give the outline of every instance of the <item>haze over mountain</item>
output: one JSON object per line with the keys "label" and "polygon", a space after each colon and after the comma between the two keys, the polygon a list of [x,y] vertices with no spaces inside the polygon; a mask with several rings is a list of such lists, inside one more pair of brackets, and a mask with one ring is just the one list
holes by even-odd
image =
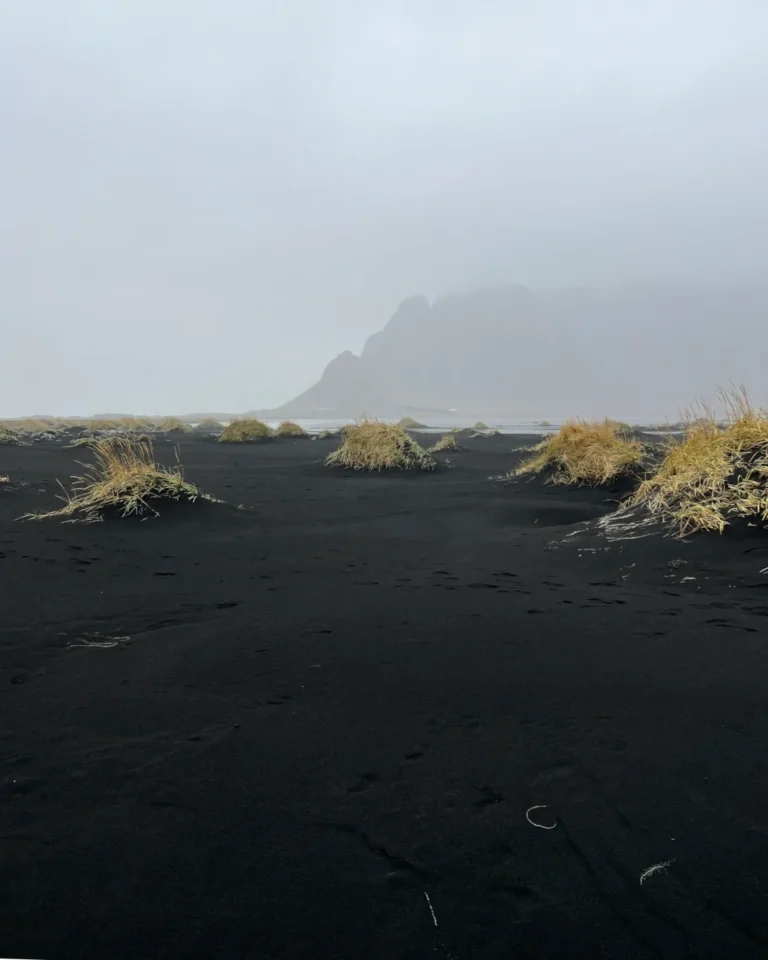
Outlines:
{"label": "haze over mountain", "polygon": [[[46,413],[236,411],[275,406],[306,388],[330,359],[348,349],[358,354],[404,296],[422,291],[431,301],[451,292],[518,282],[540,291],[584,285],[596,288],[653,278],[689,286],[761,283],[768,269],[768,56],[768,5],[762,0],[544,0],[447,3],[443,0],[225,0],[58,0],[0,0],[0,416]],[[413,334],[420,360],[432,350],[436,369],[397,373],[403,400],[497,402],[509,386],[508,405],[549,409],[601,407],[591,375],[576,374],[569,344],[599,343],[607,325],[619,344],[654,338],[617,327],[637,310],[577,307],[577,296],[535,293],[535,310],[519,292],[477,308],[485,340],[496,335],[498,310],[519,318],[524,330],[503,332],[495,350],[458,330],[476,307],[453,297],[420,317],[429,349]],[[702,388],[726,378],[733,350],[713,335],[701,342]],[[453,326],[466,354],[499,366],[460,375],[439,342]],[[393,349],[389,332],[372,341],[359,365],[344,359],[346,379],[394,365],[372,353]],[[525,384],[540,390],[539,368],[555,392],[542,404],[520,400]],[[529,310],[542,312],[542,330],[527,330]],[[552,346],[546,330],[565,338]],[[541,343],[550,363],[534,355]],[[390,379],[380,386],[392,400]]]}
{"label": "haze over mountain", "polygon": [[732,381],[750,387],[755,400],[768,400],[763,360],[768,354],[768,285],[707,288],[643,286],[600,290],[533,291],[521,286],[513,285],[440,298],[431,305],[423,295],[405,300],[381,331],[369,337],[359,357],[348,350],[329,362],[319,382],[272,413],[279,416],[315,417],[356,416],[362,411],[383,416],[399,416],[408,413],[535,417],[626,415],[676,418],[684,407],[700,397],[713,401],[717,390]]}

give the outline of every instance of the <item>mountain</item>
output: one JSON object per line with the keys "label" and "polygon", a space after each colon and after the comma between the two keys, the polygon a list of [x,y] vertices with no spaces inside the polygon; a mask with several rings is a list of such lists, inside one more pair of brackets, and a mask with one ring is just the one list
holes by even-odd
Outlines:
{"label": "mountain", "polygon": [[768,397],[763,369],[768,349],[768,286],[735,286],[715,289],[652,285],[596,290],[533,291],[516,284],[438,298],[432,305],[423,295],[405,299],[383,329],[369,337],[359,357],[347,350],[329,363],[318,382],[290,402],[262,415],[302,417],[352,417],[364,412],[378,416],[424,415],[544,417],[577,416],[678,416],[681,409],[702,397],[712,399],[718,388],[733,383],[745,383],[759,403]]}

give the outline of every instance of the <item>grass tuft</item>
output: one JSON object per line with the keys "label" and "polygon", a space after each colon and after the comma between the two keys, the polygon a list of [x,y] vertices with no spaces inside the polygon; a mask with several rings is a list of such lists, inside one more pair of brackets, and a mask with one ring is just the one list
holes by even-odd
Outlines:
{"label": "grass tuft", "polygon": [[576,420],[568,422],[556,433],[547,436],[530,451],[535,455],[520,465],[513,475],[548,473],[550,482],[561,484],[584,485],[602,485],[629,474],[642,465],[646,452],[642,444],[631,436],[618,424],[607,419],[596,422]]}
{"label": "grass tuft", "polygon": [[119,429],[130,432],[136,432],[154,429],[156,425],[152,419],[147,417],[126,416],[117,421]]}
{"label": "grass tuft", "polygon": [[82,447],[88,446],[93,447],[98,445],[102,441],[95,437],[89,436],[82,436],[74,439],[71,443],[67,445],[70,448]]}
{"label": "grass tuft", "polygon": [[217,432],[223,429],[223,425],[218,421],[213,418],[205,418],[199,422],[194,429],[203,432]]}
{"label": "grass tuft", "polygon": [[90,430],[97,431],[118,430],[123,429],[123,425],[119,420],[115,420],[99,418],[93,418],[86,421],[84,425]]}
{"label": "grass tuft", "polygon": [[52,432],[62,428],[51,421],[38,418],[23,418],[17,420],[4,422],[0,425],[0,429],[4,429],[16,434],[20,434],[46,432]]}
{"label": "grass tuft", "polygon": [[68,518],[69,522],[94,522],[102,520],[104,511],[115,510],[122,516],[152,514],[159,515],[150,502],[161,499],[194,501],[199,498],[213,500],[184,479],[180,464],[169,469],[156,464],[151,443],[123,437],[100,440],[94,447],[95,463],[86,465],[84,476],[74,477],[72,488],[63,498],[66,504],[57,510],[39,514],[28,514],[24,519]]}
{"label": "grass tuft", "polygon": [[289,420],[286,420],[279,424],[275,431],[275,436],[280,437],[305,438],[309,437],[309,434],[301,427],[297,424]]}
{"label": "grass tuft", "polygon": [[270,438],[274,435],[267,425],[256,419],[244,419],[233,421],[225,427],[218,442],[228,443],[258,441],[262,441]]}
{"label": "grass tuft", "polygon": [[19,443],[20,441],[17,432],[4,427],[0,427],[0,444],[10,445]]}
{"label": "grass tuft", "polygon": [[159,424],[159,431],[167,433],[183,433],[185,434],[193,432],[191,427],[176,417],[165,417]]}
{"label": "grass tuft", "polygon": [[400,425],[384,423],[377,420],[363,419],[356,424],[344,427],[343,441],[339,448],[327,457],[325,463],[329,466],[339,466],[354,470],[379,471],[386,469],[407,469],[430,470],[437,466],[435,461]]}
{"label": "grass tuft", "polygon": [[703,415],[688,415],[688,425],[684,438],[667,442],[664,456],[654,473],[640,484],[626,505],[643,504],[650,512],[675,525],[680,536],[702,530],[722,533],[734,518],[757,518],[765,522],[768,518],[768,412],[753,408],[745,391],[732,390],[721,394],[727,410],[726,420],[719,423],[706,407]]}
{"label": "grass tuft", "polygon": [[459,450],[460,448],[453,434],[448,434],[444,436],[427,451],[429,454],[447,450]]}

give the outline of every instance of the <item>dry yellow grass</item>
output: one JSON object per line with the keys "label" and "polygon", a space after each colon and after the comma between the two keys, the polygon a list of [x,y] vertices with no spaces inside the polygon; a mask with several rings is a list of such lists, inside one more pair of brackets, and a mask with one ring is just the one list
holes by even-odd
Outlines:
{"label": "dry yellow grass", "polygon": [[169,432],[189,433],[192,432],[192,428],[176,417],[165,417],[159,424],[160,431],[168,433]]}
{"label": "dry yellow grass", "polygon": [[289,420],[281,422],[275,431],[275,436],[280,437],[303,438],[307,438],[309,435],[301,426]]}
{"label": "dry yellow grass", "polygon": [[94,431],[111,430],[119,430],[123,426],[119,420],[114,420],[98,418],[94,418],[85,421],[84,426]]}
{"label": "dry yellow grass", "polygon": [[641,443],[626,433],[619,424],[608,420],[593,422],[574,420],[565,424],[557,433],[546,436],[539,444],[532,448],[534,455],[515,471],[514,476],[545,472],[549,473],[550,482],[562,484],[585,485],[595,485],[606,484],[639,468],[645,457],[645,449]]}
{"label": "dry yellow grass", "polygon": [[102,441],[95,437],[85,436],[76,438],[71,443],[67,445],[70,448],[74,448],[84,446],[95,446]]}
{"label": "dry yellow grass", "polygon": [[727,418],[721,425],[710,411],[695,417],[689,414],[687,431],[682,440],[669,442],[663,459],[654,473],[639,485],[626,506],[643,504],[653,513],[676,526],[680,535],[702,530],[722,532],[732,519],[740,517],[768,520],[768,412],[753,408],[745,392],[734,391],[722,394],[727,410]]}
{"label": "dry yellow grass", "polygon": [[453,434],[448,434],[444,436],[427,451],[429,453],[433,453],[448,450],[458,450],[460,449]]}
{"label": "dry yellow grass", "polygon": [[65,423],[61,426],[73,425],[83,427],[95,431],[111,431],[134,432],[155,429],[158,425],[151,417],[125,416],[113,419],[99,417]]}
{"label": "dry yellow grass", "polygon": [[431,470],[437,463],[401,426],[370,419],[364,419],[344,428],[343,441],[339,448],[327,457],[325,463],[329,466],[339,466],[355,470],[378,471],[385,469],[408,469]]}
{"label": "dry yellow grass", "polygon": [[274,435],[266,424],[256,419],[244,419],[233,421],[225,427],[218,442],[231,443],[238,442],[261,441],[268,439]]}
{"label": "dry yellow grass", "polygon": [[19,433],[52,432],[62,427],[50,421],[39,418],[23,418],[16,420],[0,422],[0,429],[4,429]]}
{"label": "dry yellow grass", "polygon": [[197,424],[195,429],[202,431],[217,431],[224,428],[220,422],[212,418],[205,418]]}
{"label": "dry yellow grass", "polygon": [[65,505],[57,510],[39,514],[27,514],[26,519],[66,518],[70,522],[94,522],[103,519],[104,510],[113,510],[122,516],[152,514],[159,515],[150,502],[160,499],[183,500],[212,499],[184,480],[182,469],[178,462],[173,468],[165,468],[155,462],[152,444],[122,437],[100,440],[94,447],[95,463],[86,465],[84,476],[73,477],[72,490],[64,494]]}
{"label": "dry yellow grass", "polygon": [[13,430],[0,426],[0,444],[19,444],[19,439],[18,434]]}
{"label": "dry yellow grass", "polygon": [[156,424],[151,418],[131,416],[121,417],[118,423],[119,428],[129,432],[133,432],[155,428]]}

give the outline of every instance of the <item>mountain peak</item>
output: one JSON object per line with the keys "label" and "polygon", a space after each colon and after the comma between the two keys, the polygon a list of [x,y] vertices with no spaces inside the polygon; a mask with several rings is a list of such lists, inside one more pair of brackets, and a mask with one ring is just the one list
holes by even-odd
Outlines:
{"label": "mountain peak", "polygon": [[[768,347],[768,290],[749,285],[724,289],[658,286],[639,293],[621,288],[537,291],[512,284],[439,298],[431,305],[422,294],[404,299],[382,330],[369,337],[359,358],[347,350],[330,362],[318,384],[278,410],[278,415],[355,417],[365,410],[373,415],[391,416],[437,409],[454,411],[457,418],[493,419],[502,416],[545,418],[593,416],[676,418],[692,396],[712,396],[720,385],[733,381],[754,389],[756,403],[765,402],[760,360]],[[722,344],[726,329],[736,323],[750,350],[722,355]],[[689,362],[695,348],[696,363]]]}
{"label": "mountain peak", "polygon": [[402,301],[386,325],[384,329],[403,329],[428,317],[430,313],[430,304],[426,297],[419,294],[410,297]]}

